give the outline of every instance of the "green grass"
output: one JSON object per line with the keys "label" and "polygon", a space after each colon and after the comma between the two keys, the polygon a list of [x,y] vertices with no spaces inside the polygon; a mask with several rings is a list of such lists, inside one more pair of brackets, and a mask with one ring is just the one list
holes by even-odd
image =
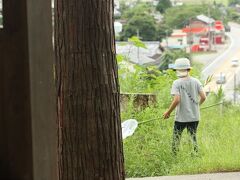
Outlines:
{"label": "green grass", "polygon": [[[179,154],[175,157],[171,154],[172,133],[173,123],[173,118],[166,120],[160,120],[140,125],[139,126],[134,135],[124,140],[125,168],[128,177],[137,177],[154,176],[171,175],[190,174],[216,172],[235,171],[240,169],[240,132],[240,111],[239,107],[229,106],[224,108],[224,114],[221,115],[218,107],[211,108],[206,110],[202,110],[201,115],[202,116],[198,130],[198,134],[199,154],[196,156],[191,156],[192,148],[189,137],[185,131],[182,136],[180,150]],[[131,112],[123,113],[123,119],[136,118],[139,122],[143,121],[161,116],[163,112],[163,109],[156,107],[152,107],[139,112]]]}
{"label": "green grass", "polygon": [[[211,4],[215,1],[213,0],[198,0],[200,1],[192,0],[181,0],[185,3],[195,3],[193,4],[200,3],[198,4],[203,3],[211,3]],[[229,4],[228,3],[228,0],[215,0],[217,4],[218,3],[221,3],[225,5]]]}

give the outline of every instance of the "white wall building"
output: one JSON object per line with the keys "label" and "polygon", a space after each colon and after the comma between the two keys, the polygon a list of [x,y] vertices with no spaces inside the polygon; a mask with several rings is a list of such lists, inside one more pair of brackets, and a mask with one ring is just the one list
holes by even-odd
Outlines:
{"label": "white wall building", "polygon": [[115,21],[114,23],[115,35],[118,36],[121,31],[122,33],[123,25],[119,22]]}
{"label": "white wall building", "polygon": [[162,41],[162,46],[164,47],[180,49],[187,48],[188,44],[187,43],[187,33],[183,32],[181,29],[176,29],[178,30],[173,30],[173,33],[168,37]]}
{"label": "white wall building", "polygon": [[171,0],[172,6],[179,6],[183,5],[183,1],[181,0]]}
{"label": "white wall building", "polygon": [[118,0],[114,0],[114,8],[116,9],[120,9],[120,1]]}
{"label": "white wall building", "polygon": [[[139,0],[120,0],[121,1],[126,2],[124,3],[128,6],[132,6],[136,4]],[[156,6],[157,5],[159,0],[140,0],[142,2],[151,3]]]}

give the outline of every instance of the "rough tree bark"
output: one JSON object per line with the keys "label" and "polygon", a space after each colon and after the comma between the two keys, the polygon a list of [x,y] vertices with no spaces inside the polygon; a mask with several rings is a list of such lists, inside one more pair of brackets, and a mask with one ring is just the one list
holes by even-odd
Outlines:
{"label": "rough tree bark", "polygon": [[114,33],[113,22],[113,0],[55,0],[55,35],[56,71],[57,107],[58,115],[57,119],[58,125],[58,158],[59,180],[120,180],[124,179],[123,154],[120,115],[119,92],[119,87],[118,83]]}

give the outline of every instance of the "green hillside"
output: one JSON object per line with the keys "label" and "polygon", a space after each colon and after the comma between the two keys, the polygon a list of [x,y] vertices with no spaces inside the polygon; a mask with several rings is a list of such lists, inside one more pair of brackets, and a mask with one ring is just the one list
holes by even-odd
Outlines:
{"label": "green hillside", "polygon": [[[213,0],[201,0],[195,1],[197,0],[181,0],[185,3],[195,3],[193,4],[200,3],[212,3],[215,1]],[[228,0],[214,0],[218,3],[222,3],[226,5],[228,4]]]}

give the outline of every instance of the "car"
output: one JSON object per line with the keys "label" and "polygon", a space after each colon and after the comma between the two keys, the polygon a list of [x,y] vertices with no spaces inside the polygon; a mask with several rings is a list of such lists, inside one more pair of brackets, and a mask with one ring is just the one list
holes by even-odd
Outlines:
{"label": "car", "polygon": [[232,67],[237,67],[239,64],[239,60],[237,58],[233,58],[235,59],[232,59],[231,64]]}
{"label": "car", "polygon": [[227,32],[231,32],[231,27],[228,25],[223,26],[225,27],[225,31]]}
{"label": "car", "polygon": [[219,73],[221,74],[216,75],[216,83],[218,84],[222,84],[226,83],[226,77],[224,73]]}

